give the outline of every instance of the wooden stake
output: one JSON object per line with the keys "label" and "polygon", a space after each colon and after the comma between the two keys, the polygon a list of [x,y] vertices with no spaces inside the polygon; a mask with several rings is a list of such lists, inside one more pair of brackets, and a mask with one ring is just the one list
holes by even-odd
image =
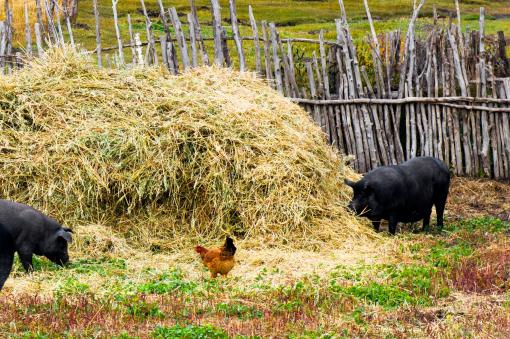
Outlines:
{"label": "wooden stake", "polygon": [[190,42],[192,57],[191,61],[192,63],[192,67],[197,67],[198,65],[198,54],[197,49],[196,34],[195,21],[192,14],[188,13],[187,17],[189,26]]}
{"label": "wooden stake", "polygon": [[114,23],[116,35],[118,46],[118,51],[119,61],[121,65],[124,65],[125,63],[124,59],[123,46],[120,30],[119,26],[117,8],[118,0],[112,0],[112,7],[114,19]]}
{"label": "wooden stake", "polygon": [[195,33],[193,34],[196,34],[200,49],[201,53],[201,60],[203,65],[210,65],[209,57],[208,56],[205,45],[202,35],[201,26],[199,21],[197,12],[195,4],[195,0],[190,0],[190,5],[193,18],[194,22]]}
{"label": "wooden stake", "polygon": [[[254,44],[256,63],[256,70],[257,74],[262,75],[261,68],[261,56],[259,38],[257,25],[253,12],[252,7],[250,4],[248,8],[249,10],[249,17],[254,39]],[[294,69],[293,65],[292,67],[291,65],[292,70]]]}
{"label": "wooden stake", "polygon": [[25,28],[26,48],[26,52],[28,56],[32,56],[32,44],[31,31],[29,17],[28,7],[28,3],[25,3],[24,7],[25,21]]}
{"label": "wooden stake", "polygon": [[128,29],[130,40],[130,45],[132,57],[132,61],[133,65],[136,65],[137,61],[137,53],[135,47],[135,41],[133,32],[132,27],[130,14],[127,14]]}
{"label": "wooden stake", "polygon": [[[264,42],[264,48],[265,70],[265,74],[267,79],[269,80],[274,79],[271,69],[271,61],[270,44],[270,40],[268,31],[267,22],[266,21],[262,21],[262,31]],[[272,81],[271,84],[273,85]]]}
{"label": "wooden stake", "polygon": [[186,41],[180,20],[179,20],[177,12],[175,7],[169,8],[169,13],[176,36],[179,47],[181,53],[181,57],[184,69],[187,70],[191,67],[191,63],[189,57]]}
{"label": "wooden stake", "polygon": [[101,45],[102,47],[101,41],[100,20],[98,8],[97,3],[98,0],[93,0],[93,7],[95,19],[96,33],[96,50],[98,66],[102,68],[102,54]]}
{"label": "wooden stake", "polygon": [[223,50],[222,45],[222,38],[221,15],[221,9],[218,0],[211,0],[211,7],[213,19],[214,44],[215,58],[215,64],[219,66],[223,66],[224,60]]}
{"label": "wooden stake", "polygon": [[281,71],[280,60],[278,54],[278,48],[277,35],[276,28],[274,23],[270,23],[269,26],[271,34],[272,49],[273,57],[274,70],[277,90],[283,95],[283,87]]}
{"label": "wooden stake", "polygon": [[[34,29],[36,38],[36,44],[38,53],[38,57],[42,57],[44,52],[42,45],[42,35],[40,30],[40,26],[41,27],[39,23],[35,23],[34,25]],[[0,53],[1,55],[1,51]]]}
{"label": "wooden stake", "polygon": [[240,71],[242,72],[246,71],[246,65],[244,53],[243,51],[242,40],[239,30],[237,19],[235,0],[229,0],[231,21],[232,28],[234,40],[236,45],[238,54]]}
{"label": "wooden stake", "polygon": [[152,64],[157,65],[158,63],[157,53],[156,52],[155,41],[152,29],[152,23],[149,16],[147,11],[146,8],[144,0],[140,0],[140,1],[145,19],[146,25],[146,32],[148,44],[147,51],[147,62],[149,65]]}

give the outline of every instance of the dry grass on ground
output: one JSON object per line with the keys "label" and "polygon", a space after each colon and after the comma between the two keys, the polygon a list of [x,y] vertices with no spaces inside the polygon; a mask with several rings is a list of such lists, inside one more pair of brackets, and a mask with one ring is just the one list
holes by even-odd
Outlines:
{"label": "dry grass on ground", "polygon": [[449,196],[448,207],[450,216],[454,218],[469,218],[487,215],[493,216],[505,220],[510,221],[510,186],[509,182],[498,181],[483,179],[474,180],[463,178],[454,178]]}

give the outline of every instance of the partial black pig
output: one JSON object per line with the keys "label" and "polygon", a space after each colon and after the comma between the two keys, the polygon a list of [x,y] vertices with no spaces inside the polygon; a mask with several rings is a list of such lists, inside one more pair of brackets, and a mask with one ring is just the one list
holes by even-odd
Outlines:
{"label": "partial black pig", "polygon": [[15,252],[13,243],[12,238],[5,228],[1,223],[0,226],[0,290],[2,289],[5,282],[9,276],[12,268],[14,256],[14,252]]}
{"label": "partial black pig", "polygon": [[45,256],[54,263],[62,266],[69,262],[68,248],[68,244],[72,242],[71,230],[67,228],[63,228],[57,221],[45,215],[41,212],[29,206],[19,203],[0,199],[0,289],[7,278],[12,268],[12,261],[14,252],[18,252],[21,263],[27,272],[33,271],[32,260],[33,255]]}
{"label": "partial black pig", "polygon": [[380,167],[370,172],[357,182],[346,180],[346,184],[353,188],[354,196],[348,207],[354,212],[371,220],[376,231],[379,231],[381,220],[389,220],[389,232],[394,235],[396,231],[397,222],[415,222],[423,220],[423,230],[428,231],[432,206],[435,205],[437,216],[437,227],[441,232],[443,225],[443,216],[450,183],[450,172],[444,163],[438,159],[430,157],[417,157],[400,165]]}

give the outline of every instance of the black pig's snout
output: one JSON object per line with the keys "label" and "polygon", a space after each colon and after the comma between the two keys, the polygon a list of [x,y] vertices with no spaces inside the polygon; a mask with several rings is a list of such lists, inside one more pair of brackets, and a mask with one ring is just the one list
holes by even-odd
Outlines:
{"label": "black pig's snout", "polygon": [[355,205],[351,202],[352,203],[349,203],[347,207],[350,211],[355,212],[356,212],[354,206]]}

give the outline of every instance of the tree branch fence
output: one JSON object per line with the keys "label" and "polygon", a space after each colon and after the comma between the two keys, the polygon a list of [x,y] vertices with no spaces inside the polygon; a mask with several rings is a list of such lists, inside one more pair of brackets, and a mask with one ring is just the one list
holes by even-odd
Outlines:
{"label": "tree branch fence", "polygon": [[[190,12],[183,17],[173,8],[168,8],[159,0],[159,19],[165,30],[159,38],[153,28],[154,17],[149,16],[145,3],[141,0],[146,30],[144,37],[133,31],[130,15],[120,19],[117,10],[118,0],[111,1],[116,35],[116,46],[103,47],[100,16],[97,5],[98,0],[93,0],[96,23],[96,50],[81,52],[95,54],[99,67],[123,67],[163,65],[176,75],[194,67],[213,64],[245,70],[251,69],[283,95],[302,106],[322,128],[329,142],[345,154],[354,155],[353,165],[359,172],[367,172],[381,165],[396,164],[417,156],[434,156],[446,162],[457,175],[510,178],[510,64],[506,55],[506,41],[504,31],[493,37],[485,35],[485,9],[480,9],[479,31],[462,32],[459,4],[456,0],[457,16],[440,25],[435,9],[433,22],[425,33],[416,31],[417,20],[425,1],[416,4],[406,32],[394,31],[377,35],[371,16],[368,1],[364,1],[370,33],[365,42],[369,47],[371,66],[362,65],[358,56],[360,45],[354,43],[342,0],[339,0],[339,17],[336,21],[336,41],[326,41],[322,29],[316,39],[282,38],[275,24],[256,20],[250,5],[248,11],[250,36],[242,36],[234,0],[229,1],[229,18],[224,18],[218,0],[211,0],[211,26],[213,37],[204,36],[205,23],[199,21],[194,0],[190,0]],[[42,55],[47,47],[67,44],[80,49],[79,41],[74,40],[72,19],[76,14],[74,6],[60,6],[53,0],[36,0],[37,22],[31,27],[26,13],[25,48],[17,51],[13,45],[12,13],[8,1],[4,0],[6,17],[0,24],[0,72],[8,74],[24,65],[27,59]],[[130,42],[122,40],[119,20],[127,20]],[[227,36],[225,23],[230,27],[233,36]],[[248,56],[254,59],[250,64]]]}

